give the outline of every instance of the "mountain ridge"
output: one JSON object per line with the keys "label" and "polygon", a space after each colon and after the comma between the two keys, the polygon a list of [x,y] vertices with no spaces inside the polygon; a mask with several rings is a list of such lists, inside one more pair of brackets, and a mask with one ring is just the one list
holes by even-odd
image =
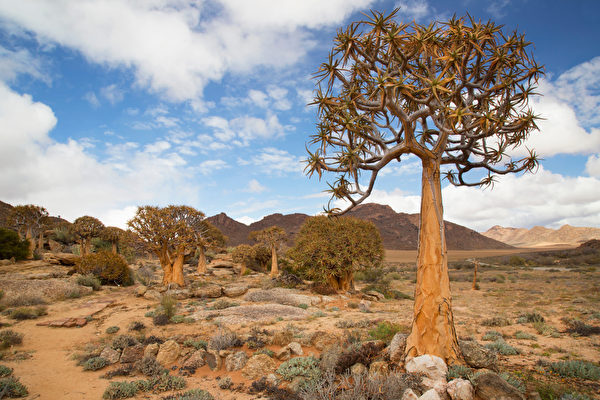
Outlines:
{"label": "mountain ridge", "polygon": [[524,228],[504,227],[497,224],[481,234],[485,236],[517,247],[540,247],[556,245],[565,245],[576,246],[593,239],[600,239],[600,228],[586,227],[576,227],[566,224],[557,229],[553,229],[540,226],[535,226],[530,229]]}

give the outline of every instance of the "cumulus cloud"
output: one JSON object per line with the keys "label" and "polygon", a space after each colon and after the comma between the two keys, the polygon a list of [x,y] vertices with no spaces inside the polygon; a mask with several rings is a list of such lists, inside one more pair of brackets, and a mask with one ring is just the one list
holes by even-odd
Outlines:
{"label": "cumulus cloud", "polygon": [[302,173],[304,166],[302,163],[302,158],[295,156],[284,150],[273,148],[263,148],[258,155],[253,156],[250,160],[238,159],[238,165],[252,165],[259,171],[265,174],[281,176],[290,173]]}
{"label": "cumulus cloud", "polygon": [[598,155],[593,155],[588,158],[588,159],[586,163],[586,172],[591,176],[600,178],[600,156]]}
{"label": "cumulus cloud", "polygon": [[426,0],[401,0],[396,3],[396,7],[400,8],[399,14],[401,18],[404,17],[403,19],[408,20],[414,20],[419,21],[426,17],[428,17],[433,11],[431,7]]}
{"label": "cumulus cloud", "polygon": [[194,100],[199,110],[205,107],[197,101],[209,81],[219,81],[227,72],[244,73],[261,66],[282,67],[291,65],[300,59],[317,44],[310,29],[339,24],[352,12],[367,7],[374,0],[309,0],[300,2],[293,0],[261,0],[257,1],[225,0],[201,2],[173,0],[134,1],[116,0],[108,2],[59,0],[50,2],[22,1],[0,1],[0,15],[20,28],[13,33],[19,34],[22,29],[33,33],[40,42],[55,43],[79,51],[92,62],[115,68],[123,67],[132,69],[138,86],[160,93],[175,101]]}
{"label": "cumulus cloud", "polygon": [[267,189],[265,186],[261,185],[259,181],[255,179],[253,179],[249,181],[245,191],[252,193],[259,193],[263,192]]}
{"label": "cumulus cloud", "polygon": [[39,58],[33,57],[27,49],[10,50],[0,45],[0,81],[7,82],[14,81],[20,74],[26,74],[36,79],[39,79],[47,84],[51,84],[51,78],[43,69],[42,63]]}
{"label": "cumulus cloud", "polygon": [[281,124],[277,116],[273,114],[269,114],[264,118],[247,115],[237,117],[230,120],[217,116],[212,116],[202,119],[203,124],[209,127],[213,128],[213,136],[217,139],[223,142],[230,142],[234,144],[246,146],[252,141],[256,139],[268,139],[282,137],[289,128]]}
{"label": "cumulus cloud", "polygon": [[116,84],[112,84],[107,86],[100,89],[101,94],[109,103],[113,105],[122,101],[124,97],[124,91],[118,88]]}

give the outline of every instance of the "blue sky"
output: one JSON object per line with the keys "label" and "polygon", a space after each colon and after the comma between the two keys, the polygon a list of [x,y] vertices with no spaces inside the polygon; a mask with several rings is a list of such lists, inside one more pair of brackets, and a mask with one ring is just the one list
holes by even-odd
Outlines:
{"label": "blue sky", "polygon": [[[70,220],[86,214],[97,216],[107,224],[122,226],[140,204],[189,204],[211,215],[222,211],[245,223],[274,212],[316,214],[327,204],[326,182],[308,178],[302,173],[305,145],[316,124],[315,110],[305,105],[311,100],[315,82],[310,78],[329,52],[336,29],[362,17],[360,12],[400,8],[399,19],[423,22],[467,13],[505,25],[505,31],[517,29],[533,42],[536,60],[547,68],[538,92],[543,93],[532,105],[545,119],[539,123],[541,130],[527,143],[545,158],[536,175],[503,176],[492,189],[444,187],[445,218],[482,231],[496,224],[507,226],[600,226],[600,23],[600,3],[594,0],[564,1],[467,0],[450,2],[419,0],[386,1],[364,0],[249,1],[237,0],[187,1],[183,0],[31,1],[0,0],[0,199],[11,204],[35,203]],[[379,179],[371,201],[392,205],[396,211],[418,212],[420,176],[418,159],[410,158],[390,167]]]}

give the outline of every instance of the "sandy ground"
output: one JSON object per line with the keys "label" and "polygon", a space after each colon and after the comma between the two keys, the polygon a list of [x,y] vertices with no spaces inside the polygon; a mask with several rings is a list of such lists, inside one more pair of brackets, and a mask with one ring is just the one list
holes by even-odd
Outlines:
{"label": "sandy ground", "polygon": [[[579,317],[598,326],[600,315],[600,271],[586,271],[499,270],[481,268],[479,272],[481,290],[472,290],[470,281],[452,281],[452,287],[455,323],[458,335],[462,337],[472,336],[481,341],[483,335],[490,330],[498,331],[505,335],[507,342],[520,350],[522,354],[517,356],[500,356],[501,369],[507,371],[522,370],[533,371],[537,359],[552,361],[567,359],[582,359],[600,363],[600,336],[576,337],[561,332],[556,339],[538,334],[531,324],[516,324],[517,317],[524,312],[539,312],[557,332],[565,331],[561,317]],[[141,321],[147,326],[145,334],[166,338],[180,334],[201,336],[207,340],[219,329],[212,320],[157,327],[143,314],[156,307],[157,302],[135,297],[135,286],[127,288],[104,287],[101,291],[85,297],[60,301],[48,306],[48,315],[36,320],[15,322],[2,315],[0,321],[11,324],[10,329],[24,334],[23,345],[13,347],[0,363],[15,369],[14,374],[28,387],[30,394],[26,399],[100,399],[110,381],[100,378],[108,369],[93,372],[85,371],[73,361],[73,355],[83,350],[87,344],[110,340],[111,336],[105,333],[107,326],[120,326],[119,334],[126,333],[130,322]],[[363,313],[354,308],[360,300],[358,296],[345,296],[337,295],[330,303],[309,307],[310,317],[300,321],[274,320],[258,327],[272,331],[283,330],[291,324],[303,334],[319,330],[342,336],[345,331],[335,326],[339,321],[386,320],[409,328],[412,316],[412,300],[389,300],[373,303],[371,313]],[[250,385],[238,372],[212,371],[206,366],[197,370],[193,376],[186,378],[188,388],[202,388],[209,391],[218,399],[227,400],[257,398],[244,392],[235,392],[218,389],[218,377],[230,376],[235,384]],[[83,328],[50,328],[36,323],[68,317],[85,317],[93,314],[93,319]],[[38,265],[23,265],[19,268],[1,268],[4,279],[12,273],[41,273],[65,268]],[[411,270],[402,271],[402,279],[394,280],[391,285],[402,292],[412,294],[414,290]],[[505,317],[512,321],[511,325],[503,327],[482,327],[482,321],[492,317]],[[515,331],[524,331],[535,335],[537,340],[519,340],[514,338]],[[199,309],[198,300],[191,299],[180,301],[180,308]],[[252,327],[251,323],[228,327],[240,333],[248,332]],[[136,399],[159,399],[169,393],[156,394],[140,394]],[[504,283],[486,281],[499,274],[505,277]],[[584,382],[583,386],[600,394],[597,385]],[[398,262],[397,254],[388,252],[389,261]],[[304,347],[305,354],[318,353],[316,349]],[[133,380],[141,377],[117,377],[112,380]],[[22,353],[30,353],[30,358],[15,360]],[[470,271],[452,271],[469,277]],[[323,317],[314,317],[316,311],[324,313]],[[251,356],[252,350],[243,348]],[[241,303],[240,299],[229,299]]]}

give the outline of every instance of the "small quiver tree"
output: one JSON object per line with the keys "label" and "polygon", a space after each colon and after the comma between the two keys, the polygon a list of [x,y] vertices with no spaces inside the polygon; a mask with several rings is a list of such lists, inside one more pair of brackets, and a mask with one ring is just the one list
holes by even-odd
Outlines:
{"label": "small quiver tree", "polygon": [[[517,31],[507,36],[494,23],[454,17],[447,22],[426,25],[398,23],[394,19],[397,10],[388,15],[373,12],[371,17],[339,30],[329,60],[322,64],[317,74],[320,79],[314,103],[318,106],[319,125],[310,143],[316,148],[309,152],[307,171],[309,175],[330,171],[338,174],[337,180],[330,186],[333,199],[348,201],[350,209],[364,200],[372,193],[378,173],[389,164],[411,154],[419,158],[422,165],[421,206],[413,325],[406,346],[408,356],[427,354],[437,355],[450,364],[461,358],[453,321],[441,193],[441,169],[450,183],[457,186],[483,186],[493,184],[495,175],[535,170],[538,163],[534,152],[516,160],[510,154],[513,148],[523,143],[536,128],[536,117],[527,103],[543,70],[528,52],[529,43]],[[347,212],[330,207],[329,212],[340,213]]]}
{"label": "small quiver tree", "polygon": [[111,244],[111,250],[113,254],[117,254],[120,243],[124,237],[125,231],[119,228],[115,227],[106,227],[100,232],[100,237]]}
{"label": "small quiver tree", "polygon": [[43,236],[49,215],[47,210],[42,207],[34,205],[19,205],[12,208],[12,209],[8,217],[8,223],[16,229],[21,239],[28,239],[30,244],[28,258],[32,258],[34,249],[43,250],[43,244],[44,240]]}
{"label": "small quiver tree", "polygon": [[207,269],[206,256],[206,251],[209,249],[219,249],[225,246],[227,238],[220,230],[204,219],[199,226],[196,232],[197,252],[198,256],[197,273],[206,273]]}
{"label": "small quiver tree", "polygon": [[371,222],[349,217],[336,217],[316,216],[306,220],[297,236],[295,245],[287,253],[300,273],[308,278],[329,283],[333,289],[345,291],[354,290],[354,272],[360,269],[380,267],[384,257],[384,250],[380,234],[375,225]]}
{"label": "small quiver tree", "polygon": [[270,275],[276,277],[279,273],[277,252],[286,239],[286,233],[283,228],[276,226],[272,226],[259,231],[254,231],[250,233],[249,238],[269,248],[271,252],[271,261],[272,259]]}
{"label": "small quiver tree", "polygon": [[84,216],[76,219],[72,225],[73,231],[78,238],[81,249],[81,256],[83,257],[90,253],[91,241],[94,237],[99,237],[104,228],[103,222],[91,216]]}

